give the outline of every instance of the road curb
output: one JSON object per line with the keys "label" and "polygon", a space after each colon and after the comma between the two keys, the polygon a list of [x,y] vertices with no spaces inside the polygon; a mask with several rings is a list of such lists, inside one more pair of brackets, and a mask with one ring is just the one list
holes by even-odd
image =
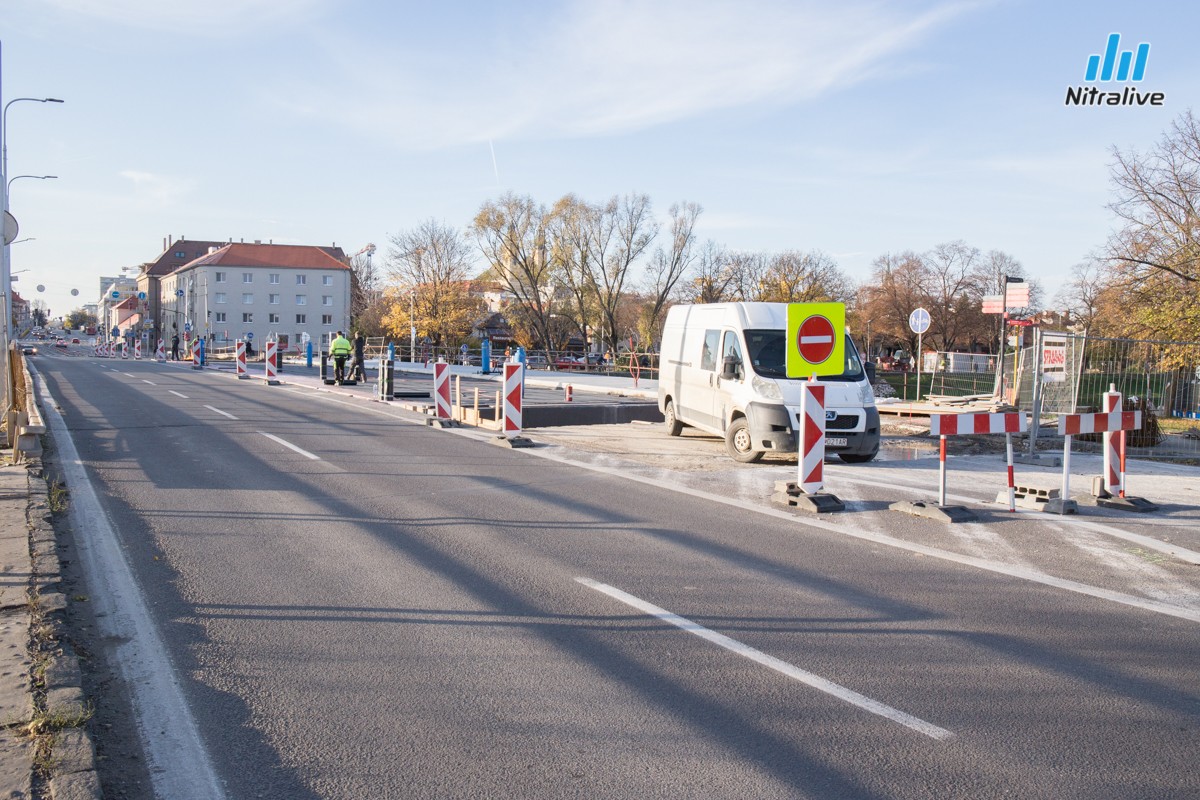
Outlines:
{"label": "road curb", "polygon": [[[34,624],[43,627],[43,645],[36,650],[31,636],[30,658],[44,664],[42,685],[34,688],[38,703],[46,713],[74,719],[90,717],[91,705],[84,693],[79,659],[67,635],[66,615],[68,600],[62,592],[62,559],[50,504],[50,485],[40,459],[29,459],[27,470],[29,497],[26,515],[31,563],[30,600],[36,610]],[[103,796],[95,766],[95,747],[86,723],[80,727],[64,727],[54,735],[46,783],[51,797],[75,800],[100,800]]]}

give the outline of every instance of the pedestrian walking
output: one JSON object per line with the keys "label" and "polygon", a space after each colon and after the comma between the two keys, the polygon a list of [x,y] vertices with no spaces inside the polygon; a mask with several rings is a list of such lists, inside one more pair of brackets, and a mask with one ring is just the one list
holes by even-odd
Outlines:
{"label": "pedestrian walking", "polygon": [[364,383],[366,382],[365,367],[365,337],[361,331],[355,332],[355,337],[353,341],[354,355],[353,367],[351,373],[352,378]]}
{"label": "pedestrian walking", "polygon": [[178,333],[175,333],[172,338],[172,347],[171,351],[172,355],[172,360],[179,361],[179,349],[180,341]]}
{"label": "pedestrian walking", "polygon": [[339,330],[330,344],[330,353],[334,360],[335,364],[335,381],[340,384],[344,382],[345,378],[345,368],[346,362],[352,351],[353,347],[350,341],[344,337],[343,332]]}

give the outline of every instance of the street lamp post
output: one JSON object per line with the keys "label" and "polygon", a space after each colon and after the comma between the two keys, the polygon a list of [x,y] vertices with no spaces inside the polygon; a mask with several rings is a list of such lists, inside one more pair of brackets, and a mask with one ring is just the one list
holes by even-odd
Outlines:
{"label": "street lamp post", "polygon": [[[0,253],[0,311],[3,315],[0,325],[0,369],[3,373],[3,403],[4,415],[6,422],[14,401],[14,387],[9,359],[12,319],[12,298],[9,245],[5,242]],[[2,196],[0,204],[6,222],[8,217],[9,203],[8,156],[7,115],[10,105],[23,101],[46,103],[63,103],[62,99],[48,98],[19,97],[8,101],[0,114],[0,192]],[[0,99],[2,99],[2,86],[0,86]],[[11,430],[6,438],[11,439]]]}

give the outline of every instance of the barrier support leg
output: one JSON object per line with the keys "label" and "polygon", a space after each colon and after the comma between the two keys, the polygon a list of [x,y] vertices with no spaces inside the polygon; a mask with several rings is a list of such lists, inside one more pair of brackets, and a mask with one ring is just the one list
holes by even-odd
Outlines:
{"label": "barrier support leg", "polygon": [[1008,481],[1008,510],[1015,513],[1015,491],[1014,468],[1014,456],[1012,434],[1006,432],[1007,475]]}

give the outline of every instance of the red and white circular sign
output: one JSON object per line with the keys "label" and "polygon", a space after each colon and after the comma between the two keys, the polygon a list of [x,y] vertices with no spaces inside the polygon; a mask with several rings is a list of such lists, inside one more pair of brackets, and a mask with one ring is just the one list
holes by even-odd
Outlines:
{"label": "red and white circular sign", "polygon": [[820,364],[826,361],[833,353],[835,344],[835,334],[833,325],[828,318],[815,315],[807,318],[800,324],[797,334],[797,345],[801,357],[810,364]]}

